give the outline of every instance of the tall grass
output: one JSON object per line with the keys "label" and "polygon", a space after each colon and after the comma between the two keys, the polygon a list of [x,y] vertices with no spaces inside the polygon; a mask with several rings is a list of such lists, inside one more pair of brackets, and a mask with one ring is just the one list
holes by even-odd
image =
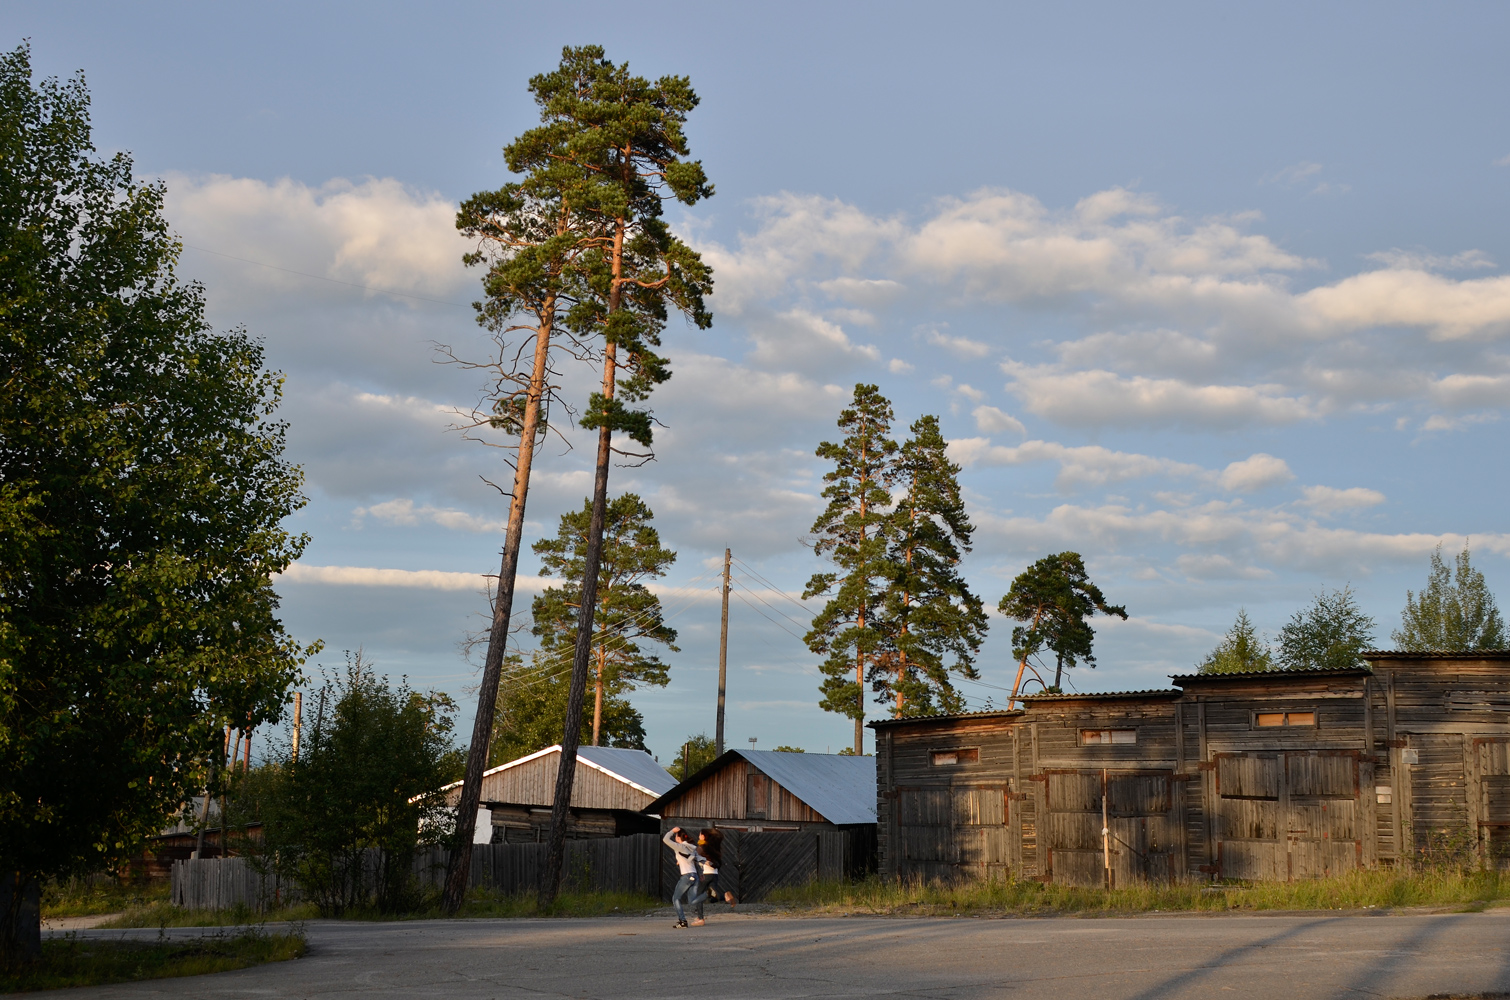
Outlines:
{"label": "tall grass", "polygon": [[1140,885],[1110,890],[1047,884],[1035,880],[997,879],[953,884],[884,881],[874,876],[857,883],[816,882],[774,891],[767,901],[810,913],[861,913],[883,915],[1009,914],[1013,915],[1114,914],[1179,911],[1350,910],[1420,906],[1445,906],[1479,909],[1510,900],[1510,879],[1495,873],[1358,871],[1330,878],[1290,882],[1212,885],[1193,881],[1160,886]]}
{"label": "tall grass", "polygon": [[42,886],[41,909],[43,919],[117,913],[132,907],[148,907],[158,903],[166,903],[170,894],[168,880],[146,881],[122,881],[107,873],[49,881]]}
{"label": "tall grass", "polygon": [[510,895],[479,889],[469,893],[460,915],[466,917],[588,917],[644,914],[666,905],[654,897],[632,892],[587,892],[567,890],[559,893],[551,907],[541,911],[534,892]]}

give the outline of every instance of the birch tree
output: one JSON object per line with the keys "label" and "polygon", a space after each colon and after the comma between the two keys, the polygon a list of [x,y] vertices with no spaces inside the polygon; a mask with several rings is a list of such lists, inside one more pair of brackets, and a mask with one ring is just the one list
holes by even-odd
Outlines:
{"label": "birch tree", "polygon": [[1419,594],[1408,591],[1400,629],[1391,634],[1398,649],[1410,651],[1461,651],[1485,649],[1502,649],[1506,647],[1505,627],[1493,594],[1489,591],[1483,573],[1472,566],[1468,547],[1458,554],[1451,570],[1443,560],[1440,543],[1432,555],[1427,584]]}
{"label": "birch tree", "polygon": [[893,408],[875,385],[856,384],[852,406],[840,412],[838,427],[847,434],[839,443],[821,442],[815,454],[835,465],[824,477],[827,506],[812,526],[815,554],[832,562],[837,570],[813,574],[804,591],[804,599],[829,594],[828,602],[814,618],[805,641],[811,651],[825,657],[819,668],[823,674],[821,708],[854,719],[854,753],[863,753],[864,693],[868,672],[888,650],[887,632],[878,618],[884,609],[890,576],[889,545],[894,524],[890,514],[896,444],[890,437]]}

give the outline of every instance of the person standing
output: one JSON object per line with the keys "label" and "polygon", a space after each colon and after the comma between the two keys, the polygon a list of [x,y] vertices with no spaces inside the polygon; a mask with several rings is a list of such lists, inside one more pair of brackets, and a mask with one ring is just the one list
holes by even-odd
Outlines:
{"label": "person standing", "polygon": [[[697,861],[699,872],[700,894],[707,899],[716,901],[720,896],[719,869],[722,863],[722,855],[723,833],[715,828],[706,828],[700,831],[697,844]],[[733,893],[725,890],[722,894],[724,901],[733,909],[738,905]],[[698,916],[702,917],[701,905],[699,903]]]}
{"label": "person standing", "polygon": [[706,897],[702,895],[691,897],[692,891],[698,886],[697,861],[697,847],[690,842],[685,832],[679,826],[673,828],[664,835],[662,842],[673,851],[678,864],[679,878],[674,889],[672,901],[677,917],[675,926],[680,928],[689,926],[686,916],[685,905],[697,906],[699,914],[692,925],[701,927],[705,922],[700,913],[701,905]]}

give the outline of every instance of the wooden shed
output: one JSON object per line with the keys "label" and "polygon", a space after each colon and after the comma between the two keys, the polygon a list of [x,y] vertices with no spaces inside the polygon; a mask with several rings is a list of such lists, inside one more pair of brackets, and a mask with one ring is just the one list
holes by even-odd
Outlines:
{"label": "wooden shed", "polygon": [[903,878],[953,878],[1003,872],[1080,885],[1196,877],[1279,879],[1311,877],[1454,854],[1494,868],[1510,868],[1510,651],[1453,654],[1369,652],[1369,669],[1176,676],[1177,690],[1028,697],[1022,710],[876,722],[880,871]]}
{"label": "wooden shed", "polygon": [[[658,831],[655,819],[643,812],[651,802],[674,786],[675,780],[647,752],[630,749],[585,746],[578,749],[567,835],[575,838],[620,836]],[[547,840],[561,754],[559,744],[483,772],[480,806],[490,815],[478,817],[481,830],[490,819],[492,837],[477,842],[506,843],[533,843]],[[459,801],[461,781],[445,787],[452,805]]]}

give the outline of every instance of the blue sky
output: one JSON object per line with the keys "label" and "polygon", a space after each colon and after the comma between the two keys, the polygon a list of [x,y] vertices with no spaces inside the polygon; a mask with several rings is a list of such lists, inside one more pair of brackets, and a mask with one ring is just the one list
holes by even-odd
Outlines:
{"label": "blue sky", "polygon": [[[937,412],[960,462],[978,532],[967,573],[991,606],[1032,558],[1073,547],[1132,618],[1098,633],[1099,667],[1072,678],[1082,690],[1158,687],[1210,649],[1241,605],[1271,634],[1318,589],[1352,584],[1387,645],[1408,587],[1420,587],[1432,546],[1471,544],[1493,587],[1510,578],[1503,415],[1510,398],[1510,248],[1505,7],[1384,4],[686,5],[635,18],[608,4],[119,5],[15,2],[0,11],[5,45],[29,38],[40,74],[87,72],[100,148],[132,150],[140,174],[168,181],[170,218],[187,245],[181,270],[205,283],[214,324],[248,326],[286,375],[292,456],[306,468],[311,504],[295,521],[314,538],[302,565],[279,584],[290,629],[327,642],[326,664],[360,644],[383,669],[462,696],[476,675],[456,646],[483,606],[477,574],[494,571],[503,506],[478,477],[499,477],[498,454],[446,432],[448,409],[474,401],[475,380],[434,362],[433,342],[484,350],[466,305],[476,293],[450,222],[458,199],[506,181],[499,148],[534,121],[526,80],[553,65],[563,44],[599,43],[643,74],[687,73],[703,98],[689,131],[718,195],[671,217],[716,267],[712,331],[670,330],[674,379],[657,394],[660,461],[641,470],[615,470],[612,488],[644,494],[679,562],[664,586],[683,638],[669,688],[636,695],[658,754],[712,725],[718,608],[710,574],[724,547],[788,593],[820,566],[801,542],[818,508],[821,468],[812,455],[856,381],[878,382],[905,423]],[[749,594],[732,612],[730,740],[838,749],[850,723],[818,710],[814,664],[785,621]],[[543,457],[528,519],[535,538],[587,493],[586,447]],[[987,684],[1010,684],[1008,624],[997,619],[980,663]],[[967,684],[972,705],[1002,692]]]}

